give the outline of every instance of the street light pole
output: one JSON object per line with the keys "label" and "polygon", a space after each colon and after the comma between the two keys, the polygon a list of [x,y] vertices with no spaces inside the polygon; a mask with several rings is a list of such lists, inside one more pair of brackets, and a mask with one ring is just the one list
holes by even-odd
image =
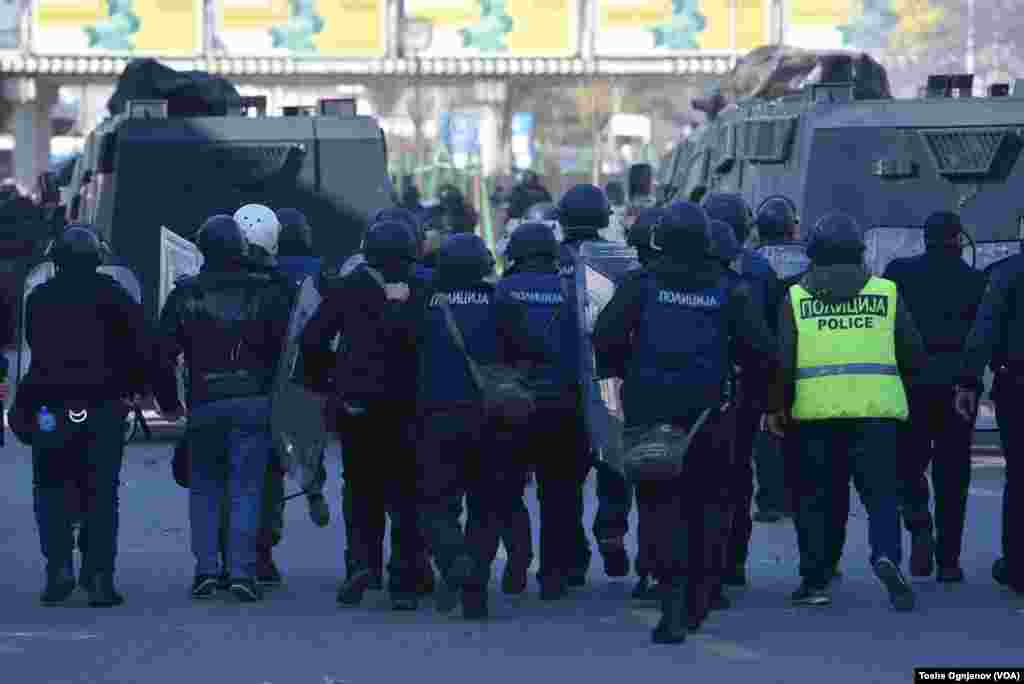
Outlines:
{"label": "street light pole", "polygon": [[967,0],[967,33],[966,42],[965,71],[969,74],[974,74],[975,64],[975,0]]}

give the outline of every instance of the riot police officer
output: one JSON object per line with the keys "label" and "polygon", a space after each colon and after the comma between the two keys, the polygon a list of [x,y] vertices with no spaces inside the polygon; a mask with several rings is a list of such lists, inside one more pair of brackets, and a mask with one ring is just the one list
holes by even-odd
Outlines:
{"label": "riot police officer", "polygon": [[[558,600],[567,594],[569,577],[578,570],[579,560],[574,553],[580,534],[575,498],[591,466],[583,433],[579,428],[579,408],[577,373],[564,362],[575,340],[567,337],[561,320],[569,314],[569,303],[565,301],[566,289],[558,271],[559,246],[550,227],[540,223],[526,223],[517,227],[511,236],[506,254],[510,267],[497,286],[497,296],[524,303],[526,309],[527,325],[531,334],[544,343],[545,361],[534,367],[529,379],[540,404],[528,430],[518,442],[521,452],[528,455],[537,472],[537,490],[541,514],[540,543],[541,560],[539,576],[542,600]],[[510,548],[510,565],[514,555]]]}
{"label": "riot police officer", "polygon": [[[417,323],[426,285],[412,274],[417,252],[413,235],[405,224],[384,221],[371,227],[361,248],[367,262],[329,290],[328,295],[303,332],[302,347],[307,384],[332,397],[328,410],[344,445],[342,455],[345,481],[343,511],[346,528],[346,578],[338,590],[337,601],[345,605],[359,605],[365,592],[374,586],[381,571],[386,511],[392,521],[392,552],[389,587],[395,610],[414,610],[417,606],[417,573],[422,545],[416,534],[414,452],[412,435],[417,367]],[[344,352],[335,355],[330,342],[340,334],[344,340]]]}
{"label": "riot police officer", "polygon": [[[962,420],[954,409],[954,385],[958,375],[962,349],[977,311],[985,286],[985,276],[965,264],[961,256],[960,236],[963,229],[958,215],[947,212],[937,212],[928,217],[924,226],[926,251],[923,255],[891,261],[883,276],[895,282],[911,316],[919,327],[932,360],[927,373],[916,382],[909,395],[910,419],[905,457],[908,468],[904,481],[903,520],[912,539],[910,565],[912,576],[929,576],[933,570],[933,556],[938,565],[937,580],[941,582],[961,582],[964,576],[959,563],[971,471],[970,453],[974,422]],[[929,487],[926,471],[930,463],[935,491],[935,511],[934,524],[929,509]]]}
{"label": "riot police officer", "polygon": [[1024,397],[1024,291],[1021,286],[1024,269],[1024,255],[1018,254],[1007,259],[993,269],[975,321],[964,347],[964,357],[958,380],[956,402],[958,411],[966,422],[977,413],[977,400],[982,388],[982,375],[987,364],[995,374],[991,395],[994,402],[1006,462],[1002,512],[1002,555],[993,565],[992,573],[994,580],[1019,594],[1024,594],[1024,529],[1021,522],[1024,517],[1024,497],[1021,492],[1019,471],[1022,421],[1020,411]]}
{"label": "riot police officer", "polygon": [[[624,477],[601,461],[596,461],[598,509],[593,526],[593,532],[604,560],[606,574],[611,577],[626,577],[630,571],[630,560],[624,544],[633,494]],[[560,248],[560,272],[565,279],[570,302],[575,302],[576,292],[575,270],[576,256],[581,243],[589,241],[603,241],[598,232],[608,226],[611,209],[603,192],[594,185],[580,184],[570,189],[561,199],[558,206],[558,217],[565,236]],[[592,555],[585,536],[581,533],[578,548],[578,570],[569,577],[570,586],[583,586]],[[566,334],[580,340],[578,316],[574,305],[571,314],[565,319]],[[580,349],[577,345],[568,351],[566,358],[567,367],[581,368]],[[576,500],[582,531],[583,495],[581,485]],[[579,429],[586,430],[581,419]]]}
{"label": "riot police officer", "polygon": [[[513,299],[495,296],[494,286],[483,280],[493,272],[494,260],[481,239],[472,233],[449,236],[440,249],[439,265],[420,330],[421,359],[418,388],[419,429],[416,450],[420,526],[443,576],[446,590],[438,598],[437,608],[445,613],[455,608],[455,591],[460,591],[465,619],[482,619],[488,616],[487,587],[503,518],[502,505],[509,502],[506,483],[514,479],[515,464],[502,457],[506,452],[495,448],[491,436],[506,429],[490,421],[484,413],[479,387],[469,362],[510,365],[520,361],[538,361],[544,358],[528,331],[523,305]],[[469,512],[466,532],[462,530],[452,502],[465,490]]]}
{"label": "riot police officer", "polygon": [[768,426],[781,437],[790,418],[800,442],[801,494],[797,503],[807,552],[801,562],[802,584],[791,598],[797,605],[827,605],[832,601],[827,588],[832,575],[833,540],[839,533],[832,501],[844,494],[852,477],[868,512],[871,565],[889,593],[891,604],[898,610],[913,609],[915,595],[900,571],[899,488],[898,441],[908,414],[904,380],[919,375],[929,361],[920,336],[893,282],[871,276],[863,265],[864,235],[852,217],[833,212],[818,220],[807,247],[813,266],[800,283],[791,288],[779,311],[779,340],[783,370],[773,388],[772,404],[787,409],[768,415]]}
{"label": "riot police officer", "polygon": [[754,310],[748,286],[729,282],[720,264],[707,258],[709,245],[708,218],[700,206],[682,201],[670,207],[655,229],[651,245],[663,255],[640,276],[625,279],[598,318],[593,337],[599,366],[625,369],[622,395],[627,429],[645,429],[667,424],[689,431],[703,414],[706,422],[697,432],[685,458],[682,475],[668,481],[641,481],[636,486],[642,525],[650,525],[653,573],[662,585],[662,617],[651,637],[656,644],[684,642],[688,625],[697,629],[707,598],[702,589],[688,591],[688,587],[706,587],[715,564],[708,541],[723,522],[715,505],[728,483],[721,456],[728,451],[727,436],[732,430],[721,406],[727,402],[735,340],[748,346],[765,367],[773,366],[776,355],[775,342]]}
{"label": "riot police officer", "polygon": [[[732,569],[730,574],[737,574],[746,566],[752,529],[751,506],[754,490],[753,473],[754,448],[762,414],[754,394],[749,392],[742,395],[736,416],[737,426],[735,449],[736,463],[733,502],[735,509],[732,519],[728,567]],[[777,277],[769,262],[762,256],[752,251],[741,248],[734,258],[736,262],[735,269],[749,282],[758,312],[763,320],[767,320],[768,299],[777,286]],[[746,243],[750,232],[750,210],[739,195],[728,193],[710,193],[703,198],[701,205],[711,219],[723,221],[732,227],[737,243],[741,246]]]}
{"label": "riot police officer", "polygon": [[[167,419],[175,420],[182,414],[175,371],[179,354],[184,354],[188,380],[186,402],[189,408],[187,436],[191,453],[190,508],[192,550],[197,562],[191,597],[203,600],[214,597],[222,571],[230,577],[229,590],[242,602],[262,600],[262,591],[257,581],[261,551],[260,530],[264,523],[261,502],[273,447],[270,425],[270,395],[287,330],[294,290],[292,282],[274,269],[253,270],[246,238],[234,217],[222,215],[209,218],[198,233],[197,244],[205,259],[199,275],[178,281],[161,312],[158,357],[160,379],[155,388],[159,407]],[[226,488],[230,506],[225,568],[218,561],[218,539]]]}
{"label": "riot police officer", "polygon": [[[68,510],[66,487],[70,480],[84,495],[84,520],[90,534],[77,583],[88,591],[90,605],[108,607],[123,604],[123,598],[113,587],[118,528],[118,486],[124,451],[123,424],[129,409],[125,399],[143,394],[148,386],[149,348],[142,308],[113,278],[95,272],[101,263],[101,244],[94,227],[74,223],[59,236],[51,251],[57,275],[34,290],[26,302],[25,327],[27,343],[32,353],[31,367],[19,386],[10,424],[22,441],[32,446],[34,506],[46,568],[46,586],[40,598],[44,605],[56,605],[69,598],[76,586],[72,557],[72,511]],[[61,331],[74,330],[72,343]]]}

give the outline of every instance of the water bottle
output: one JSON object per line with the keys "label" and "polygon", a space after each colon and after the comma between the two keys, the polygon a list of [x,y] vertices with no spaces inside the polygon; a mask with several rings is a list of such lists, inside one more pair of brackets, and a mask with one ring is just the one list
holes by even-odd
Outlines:
{"label": "water bottle", "polygon": [[56,418],[50,411],[47,406],[42,406],[37,417],[39,429],[43,432],[48,433],[55,431],[56,427]]}

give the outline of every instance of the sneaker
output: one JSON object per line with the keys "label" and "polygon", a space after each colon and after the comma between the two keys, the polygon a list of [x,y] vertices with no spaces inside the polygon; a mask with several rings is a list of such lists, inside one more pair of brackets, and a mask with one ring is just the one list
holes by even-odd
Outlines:
{"label": "sneaker", "polygon": [[940,566],[937,573],[936,578],[937,582],[942,583],[963,583],[965,578],[962,569],[958,566],[944,567]]}
{"label": "sneaker", "polygon": [[790,597],[792,603],[796,605],[811,606],[826,606],[831,604],[831,596],[826,588],[818,588],[810,586],[807,582],[803,582],[797,590]]}
{"label": "sneaker", "polygon": [[502,591],[507,595],[519,595],[525,592],[527,586],[528,576],[528,564],[510,561],[506,564],[502,580]]}
{"label": "sneaker", "polygon": [[194,580],[191,591],[191,595],[193,599],[202,600],[210,599],[214,597],[221,585],[221,578],[211,575],[197,575]]}
{"label": "sneaker", "polygon": [[257,569],[256,582],[262,587],[277,587],[283,585],[283,579],[275,564],[272,560],[265,564],[261,563]]}
{"label": "sneaker", "polygon": [[911,574],[916,577],[929,577],[934,571],[934,542],[930,530],[926,529],[913,533],[911,544],[911,553],[909,563]]}
{"label": "sneaker", "polygon": [[312,494],[307,496],[307,501],[310,518],[316,526],[323,528],[328,526],[330,522],[330,509],[325,497],[322,493]]}
{"label": "sneaker", "polygon": [[355,606],[360,604],[364,594],[371,586],[373,579],[373,571],[368,568],[353,571],[340,586],[336,596],[336,600],[338,604]]}
{"label": "sneaker", "polygon": [[914,608],[915,600],[914,594],[898,567],[889,558],[883,557],[874,562],[874,569],[876,574],[888,591],[892,606],[898,611],[909,611]]}
{"label": "sneaker", "polygon": [[740,587],[746,587],[748,582],[747,580],[746,571],[744,566],[737,566],[730,572],[724,575],[722,579],[722,583],[727,586]]}
{"label": "sneaker", "polygon": [[240,579],[232,579],[229,588],[231,592],[239,601],[248,603],[253,602],[260,602],[263,598],[263,592],[255,580],[246,578]]}

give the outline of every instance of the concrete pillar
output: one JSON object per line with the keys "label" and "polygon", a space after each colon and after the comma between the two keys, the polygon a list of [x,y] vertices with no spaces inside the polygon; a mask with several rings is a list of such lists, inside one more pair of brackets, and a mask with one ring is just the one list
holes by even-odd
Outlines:
{"label": "concrete pillar", "polygon": [[37,177],[48,168],[52,135],[51,111],[57,100],[58,85],[36,80],[31,86],[26,84],[22,89],[22,96],[17,102],[14,115],[14,135],[15,139],[14,160],[14,174],[19,183],[30,189],[35,187]]}

